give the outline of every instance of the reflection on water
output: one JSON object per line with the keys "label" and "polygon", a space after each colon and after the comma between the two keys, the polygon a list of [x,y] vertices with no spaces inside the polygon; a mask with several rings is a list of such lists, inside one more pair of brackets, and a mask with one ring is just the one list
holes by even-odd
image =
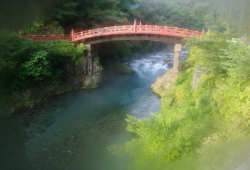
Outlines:
{"label": "reflection on water", "polygon": [[0,120],[1,126],[1,155],[0,169],[7,169],[67,169],[80,170],[84,169],[91,170],[97,170],[126,169],[127,160],[120,162],[117,158],[107,151],[108,146],[119,143],[123,143],[134,135],[125,131],[126,124],[125,120],[128,115],[133,115],[140,118],[148,117],[151,112],[158,112],[160,105],[160,100],[151,92],[150,85],[154,83],[157,77],[162,76],[167,70],[167,66],[164,60],[168,54],[165,53],[159,53],[139,59],[134,59],[128,64],[136,71],[131,74],[120,75],[109,82],[96,89],[90,90],[76,91],[58,96],[50,104],[43,108],[38,110],[29,111],[30,113],[14,115],[8,118]]}

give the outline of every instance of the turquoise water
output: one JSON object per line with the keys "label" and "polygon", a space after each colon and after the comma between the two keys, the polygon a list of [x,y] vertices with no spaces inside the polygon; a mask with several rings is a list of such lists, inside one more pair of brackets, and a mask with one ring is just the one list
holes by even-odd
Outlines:
{"label": "turquoise water", "polygon": [[100,170],[125,169],[129,160],[120,160],[115,156],[108,152],[107,148],[112,145],[123,143],[132,138],[134,135],[125,131],[127,114],[142,118],[148,117],[151,112],[158,112],[160,107],[160,100],[151,91],[150,86],[155,82],[156,78],[165,74],[167,70],[167,66],[164,62],[165,57],[173,55],[169,53],[157,53],[133,60],[129,64],[135,71],[131,74],[125,74],[117,76],[110,81],[105,83],[96,89],[76,91],[61,95],[47,101],[46,106],[14,114],[1,120],[1,138],[1,161],[0,163],[1,169],[28,169],[55,170],[59,169],[80,170]]}

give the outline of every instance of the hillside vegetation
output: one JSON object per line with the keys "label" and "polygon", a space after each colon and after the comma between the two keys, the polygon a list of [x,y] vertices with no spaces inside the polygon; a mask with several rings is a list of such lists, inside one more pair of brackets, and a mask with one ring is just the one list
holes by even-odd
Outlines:
{"label": "hillside vegetation", "polygon": [[[128,125],[127,130],[136,134],[138,137],[127,143],[122,147],[113,146],[113,151],[117,154],[126,153],[132,157],[134,161],[130,166],[131,169],[185,169],[228,169],[230,164],[244,149],[250,131],[249,127],[250,119],[250,66],[250,61],[249,46],[247,46],[241,41],[237,39],[231,40],[233,33],[210,33],[201,38],[195,37],[186,39],[187,46],[191,48],[185,64],[188,68],[180,74],[175,83],[171,93],[160,93],[162,104],[159,114],[152,114],[152,118],[140,119],[131,116],[127,119]],[[194,87],[193,79],[194,75],[197,71],[203,75]]]}

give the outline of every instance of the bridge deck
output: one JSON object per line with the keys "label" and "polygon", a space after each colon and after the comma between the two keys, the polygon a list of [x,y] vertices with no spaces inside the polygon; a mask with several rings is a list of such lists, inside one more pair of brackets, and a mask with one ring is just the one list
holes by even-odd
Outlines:
{"label": "bridge deck", "polygon": [[97,37],[115,35],[126,35],[137,34],[152,35],[169,36],[183,38],[193,36],[201,36],[204,34],[201,32],[180,28],[163,26],[151,25],[125,25],[121,26],[117,26],[101,28],[94,29],[83,31],[77,33],[73,33],[72,36],[71,42],[83,41],[83,42],[90,38]]}
{"label": "bridge deck", "polygon": [[[96,38],[101,39],[103,43],[104,42],[112,37],[116,36],[117,37],[121,37],[121,40],[130,40],[130,36],[131,40],[135,40],[135,35],[140,36],[147,36],[152,38],[152,36],[158,36],[162,38],[166,37],[169,38],[169,37],[182,38],[193,36],[202,36],[204,32],[199,32],[197,31],[180,28],[164,26],[150,25],[139,25],[133,24],[135,25],[130,25],[116,26],[100,28],[88,30],[83,31],[75,33],[73,32],[69,35],[70,34],[60,35],[23,35],[24,39],[41,40],[70,40],[70,41],[75,43],[80,42],[87,42],[94,38],[97,43]],[[124,36],[128,36],[125,39]],[[138,38],[139,41],[142,38]],[[117,40],[120,38],[116,38]]]}

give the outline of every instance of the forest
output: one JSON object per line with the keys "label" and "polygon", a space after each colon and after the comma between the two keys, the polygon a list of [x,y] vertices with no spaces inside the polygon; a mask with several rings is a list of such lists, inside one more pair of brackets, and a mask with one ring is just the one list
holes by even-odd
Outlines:
{"label": "forest", "polygon": [[[139,119],[132,116],[127,117],[127,130],[137,136],[132,140],[127,142],[122,146],[110,146],[109,150],[120,158],[131,157],[132,162],[128,165],[128,169],[169,169],[173,170],[190,169],[199,169],[206,170],[227,168],[248,146],[250,131],[250,66],[250,48],[240,38],[250,36],[249,8],[250,0],[142,0],[85,0],[43,1],[35,1],[30,4],[28,0],[16,1],[0,2],[0,26],[1,30],[0,39],[0,77],[1,81],[0,88],[0,107],[6,106],[10,101],[9,96],[26,88],[34,87],[41,83],[47,86],[52,84],[56,81],[64,81],[64,66],[69,60],[77,64],[85,55],[85,48],[84,44],[75,45],[64,41],[58,41],[54,43],[41,43],[23,39],[18,35],[19,31],[26,35],[43,34],[69,34],[71,29],[80,30],[107,26],[132,24],[135,19],[149,25],[164,25],[208,32],[202,37],[191,37],[184,40],[189,51],[188,57],[182,64],[182,70],[174,84],[174,89],[169,93],[160,94],[162,105],[159,113],[152,113],[151,118]],[[158,43],[146,42],[124,42],[114,43],[110,42],[100,47],[102,57],[111,56],[115,62],[129,60],[128,56],[133,52],[144,53],[160,49],[163,45]],[[197,86],[193,87],[193,77],[198,72],[202,75]],[[105,51],[106,48],[113,48],[113,51]],[[20,5],[24,6],[22,10],[17,9]]]}

